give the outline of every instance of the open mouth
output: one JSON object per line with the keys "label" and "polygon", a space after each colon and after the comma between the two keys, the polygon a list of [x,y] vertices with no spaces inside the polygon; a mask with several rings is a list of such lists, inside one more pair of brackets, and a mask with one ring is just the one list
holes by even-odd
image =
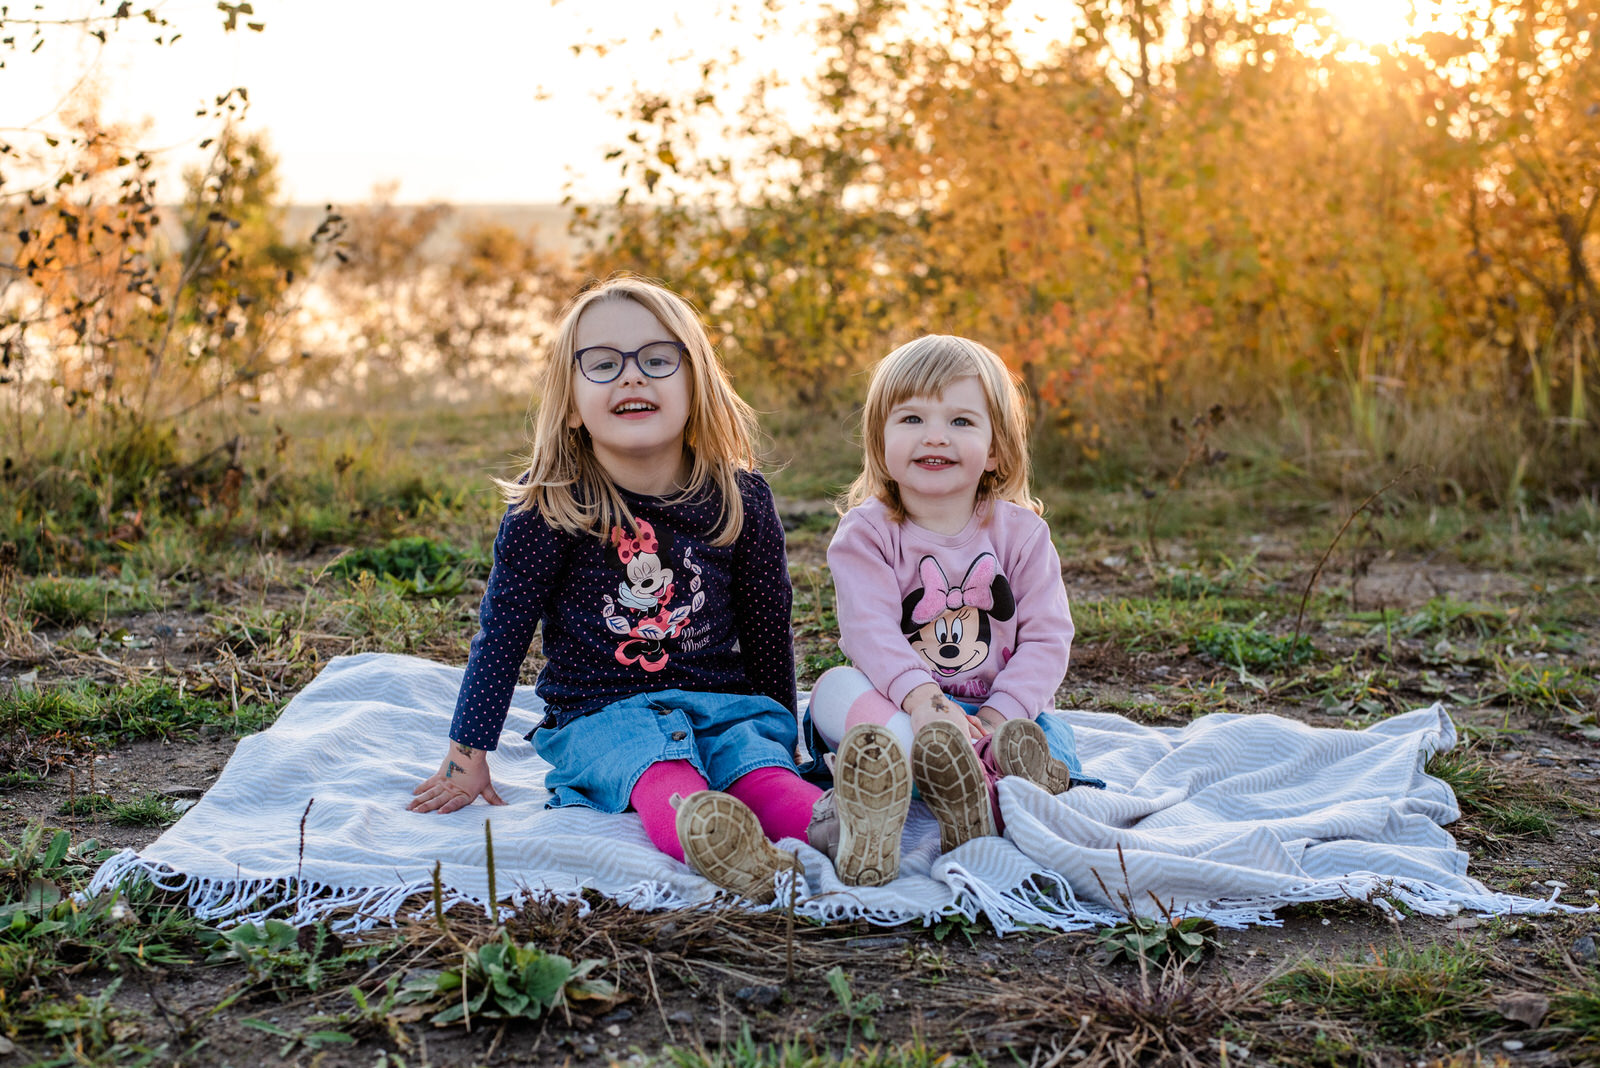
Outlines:
{"label": "open mouth", "polygon": [[658,411],[658,406],[642,400],[629,400],[614,406],[611,410],[612,414],[620,415],[635,414]]}
{"label": "open mouth", "polygon": [[916,465],[926,468],[942,468],[955,465],[957,461],[941,456],[929,456],[927,457],[919,457],[913,461]]}

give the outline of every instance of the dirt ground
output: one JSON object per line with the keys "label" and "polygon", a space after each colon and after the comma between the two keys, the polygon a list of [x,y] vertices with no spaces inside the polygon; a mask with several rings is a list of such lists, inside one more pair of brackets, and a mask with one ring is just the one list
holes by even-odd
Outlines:
{"label": "dirt ground", "polygon": [[[790,925],[784,917],[728,910],[639,915],[595,899],[587,917],[571,906],[532,906],[511,923],[512,934],[573,958],[604,957],[621,999],[592,1014],[557,1010],[538,1023],[435,1028],[419,1021],[350,1020],[352,983],[371,993],[439,934],[431,925],[317,990],[251,975],[238,965],[191,964],[49,975],[38,990],[50,998],[95,997],[117,978],[118,1049],[156,1051],[150,1063],[323,1065],[594,1064],[649,1059],[665,1045],[717,1053],[747,1036],[756,1043],[793,1043],[802,1054],[921,1041],[929,1051],[1035,1066],[1090,1064],[1469,1064],[1560,1065],[1600,1060],[1600,1048],[1516,1019],[1504,999],[1600,982],[1594,951],[1600,915],[1439,919],[1392,916],[1364,902],[1334,902],[1285,910],[1281,925],[1221,932],[1201,962],[1181,971],[1113,962],[1093,933],[993,935],[984,929]],[[1451,829],[1471,858],[1470,873],[1495,890],[1593,904],[1600,887],[1600,746],[1561,722],[1490,703],[1452,708],[1468,746],[1514,790],[1548,798],[1549,836],[1508,833],[1470,815]],[[1170,701],[1183,688],[1207,689],[1218,708],[1284,714],[1318,726],[1350,726],[1352,711],[1291,692],[1262,694],[1225,668],[1184,647],[1133,651],[1093,633],[1094,605],[1151,593],[1142,570],[1115,559],[1078,563],[1066,572],[1080,631],[1060,703],[1178,725],[1195,713]],[[1391,1043],[1354,1021],[1267,996],[1265,984],[1306,962],[1371,961],[1392,949],[1464,946],[1482,956],[1484,981],[1468,1027],[1428,1047]],[[29,823],[41,821],[108,846],[139,848],[160,832],[61,813],[69,800],[94,790],[122,799],[155,792],[180,801],[197,797],[218,777],[237,740],[212,729],[191,741],[138,743],[73,757],[41,783],[8,789],[0,804],[0,836],[14,842]],[[1545,578],[1400,556],[1371,561],[1358,576],[1328,572],[1318,587],[1363,609],[1410,613],[1438,597],[1513,605],[1549,583]],[[123,654],[63,655],[0,664],[0,677],[47,685],[64,676],[118,680],[133,672],[198,672],[218,657],[216,635],[204,614],[162,611],[117,620],[134,637]],[[1401,643],[1386,694],[1393,710],[1431,702],[1419,679],[1436,669],[1423,642],[1410,651]],[[0,1039],[2,1068],[73,1055],[61,1040]],[[1255,557],[1291,585],[1309,575],[1308,562],[1268,544]],[[1600,658],[1600,619],[1579,622],[1585,643],[1566,658],[1590,666]],[[1328,632],[1315,635],[1320,650],[1333,657],[1379,639]],[[823,537],[796,537],[791,556],[801,566],[820,566]],[[858,1010],[854,1016],[826,976],[842,967]],[[354,1042],[308,1038],[332,1029]],[[453,937],[473,933],[463,920]]]}

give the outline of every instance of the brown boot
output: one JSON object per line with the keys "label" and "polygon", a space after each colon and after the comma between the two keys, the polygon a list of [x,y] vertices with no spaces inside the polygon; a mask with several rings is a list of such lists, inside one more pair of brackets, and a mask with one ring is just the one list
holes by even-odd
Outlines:
{"label": "brown boot", "polygon": [[675,794],[671,800],[676,810],[676,829],[687,863],[697,872],[718,886],[759,904],[771,903],[776,895],[774,879],[780,870],[795,870],[794,858],[776,848],[766,837],[755,814],[747,805],[730,795],[719,791],[703,790],[684,797]]}
{"label": "brown boot", "polygon": [[833,764],[836,785],[817,800],[808,834],[812,846],[829,855],[842,882],[854,886],[882,886],[898,876],[901,838],[908,813],[912,779],[904,754],[891,732],[882,726],[859,724],[846,732]]}
{"label": "brown boot", "polygon": [[1051,755],[1043,729],[1030,719],[1011,719],[1004,722],[994,733],[990,743],[996,769],[1003,775],[1020,777],[1041,787],[1053,795],[1069,789],[1071,784],[1069,769],[1066,764]]}
{"label": "brown boot", "polygon": [[996,834],[996,824],[991,806],[990,787],[981,762],[965,730],[950,722],[937,719],[923,727],[915,736],[912,754],[912,776],[923,799],[939,823],[942,852],[948,852],[972,838]]}

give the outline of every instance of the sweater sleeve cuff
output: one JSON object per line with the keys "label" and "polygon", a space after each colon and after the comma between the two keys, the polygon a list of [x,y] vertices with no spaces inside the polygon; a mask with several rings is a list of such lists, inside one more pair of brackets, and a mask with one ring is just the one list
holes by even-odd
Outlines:
{"label": "sweater sleeve cuff", "polygon": [[930,673],[918,670],[909,670],[894,679],[890,684],[887,691],[887,696],[897,710],[902,708],[903,702],[908,694],[919,686],[934,681]]}
{"label": "sweater sleeve cuff", "polygon": [[984,699],[982,703],[998,711],[1007,719],[1033,718],[1032,714],[1015,698],[1009,694],[1002,691],[990,692],[988,697]]}
{"label": "sweater sleeve cuff", "polygon": [[495,751],[498,747],[498,738],[486,744],[482,740],[469,737],[461,737],[453,732],[449,735],[451,743],[468,746],[481,751]]}

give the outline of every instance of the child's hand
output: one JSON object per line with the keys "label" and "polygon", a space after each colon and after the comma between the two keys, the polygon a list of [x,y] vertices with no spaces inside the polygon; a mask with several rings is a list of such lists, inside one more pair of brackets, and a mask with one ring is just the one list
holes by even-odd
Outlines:
{"label": "child's hand", "polygon": [[467,806],[481,795],[491,805],[505,805],[492,785],[486,751],[452,742],[438,771],[414,789],[414,799],[406,806],[409,811],[450,813]]}
{"label": "child's hand", "polygon": [[902,709],[911,716],[913,737],[927,724],[936,720],[946,720],[964,730],[970,739],[977,740],[987,735],[989,730],[978,717],[969,715],[932,682],[917,687],[910,692],[902,703]]}

